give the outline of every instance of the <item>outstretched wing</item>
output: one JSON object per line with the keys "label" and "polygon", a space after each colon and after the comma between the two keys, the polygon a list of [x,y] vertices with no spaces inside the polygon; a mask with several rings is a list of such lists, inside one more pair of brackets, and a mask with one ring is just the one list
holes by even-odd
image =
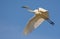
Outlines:
{"label": "outstretched wing", "polygon": [[28,23],[25,29],[24,28],[24,33],[25,35],[31,32],[39,26],[44,20],[44,19],[37,15],[38,16],[34,16]]}

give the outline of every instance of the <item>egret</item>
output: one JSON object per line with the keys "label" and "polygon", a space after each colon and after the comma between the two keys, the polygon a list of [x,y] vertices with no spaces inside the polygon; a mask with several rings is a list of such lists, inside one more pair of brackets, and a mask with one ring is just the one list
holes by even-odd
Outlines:
{"label": "egret", "polygon": [[34,10],[30,9],[28,6],[24,6],[21,8],[25,8],[30,12],[31,12],[35,14],[33,17],[32,19],[31,17],[31,21],[30,19],[25,29],[24,30],[24,34],[27,35],[28,34],[38,27],[39,27],[40,23],[41,25],[43,21],[44,23],[45,20],[51,24],[52,25],[56,24],[55,23],[51,21],[49,17],[48,10],[47,10],[43,8],[39,8]]}

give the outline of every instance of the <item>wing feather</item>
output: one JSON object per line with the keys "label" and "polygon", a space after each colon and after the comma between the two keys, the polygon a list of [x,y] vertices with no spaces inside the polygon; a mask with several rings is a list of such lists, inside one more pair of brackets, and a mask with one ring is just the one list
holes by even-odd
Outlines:
{"label": "wing feather", "polygon": [[24,28],[24,33],[25,35],[31,32],[39,26],[44,20],[44,19],[37,15],[38,16],[34,16],[28,23],[25,29]]}

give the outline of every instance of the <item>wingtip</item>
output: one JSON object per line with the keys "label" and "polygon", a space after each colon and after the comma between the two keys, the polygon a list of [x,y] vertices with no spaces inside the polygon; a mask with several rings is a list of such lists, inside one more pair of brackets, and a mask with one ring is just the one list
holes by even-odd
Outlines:
{"label": "wingtip", "polygon": [[28,35],[28,31],[25,29],[23,32],[24,35]]}
{"label": "wingtip", "polygon": [[24,35],[27,36],[29,34],[26,32],[24,32]]}

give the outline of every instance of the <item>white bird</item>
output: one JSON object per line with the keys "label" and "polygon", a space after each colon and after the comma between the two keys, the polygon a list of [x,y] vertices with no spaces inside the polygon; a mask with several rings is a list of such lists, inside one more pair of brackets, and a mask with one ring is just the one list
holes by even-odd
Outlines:
{"label": "white bird", "polygon": [[46,20],[47,21],[51,24],[54,25],[54,22],[53,22],[49,19],[48,10],[41,8],[37,8],[39,9],[31,10],[28,6],[24,6],[21,8],[24,8],[29,9],[27,10],[35,14],[33,17],[28,23],[25,29],[24,30],[24,34],[27,35],[28,34],[38,27],[39,27],[40,24]]}

